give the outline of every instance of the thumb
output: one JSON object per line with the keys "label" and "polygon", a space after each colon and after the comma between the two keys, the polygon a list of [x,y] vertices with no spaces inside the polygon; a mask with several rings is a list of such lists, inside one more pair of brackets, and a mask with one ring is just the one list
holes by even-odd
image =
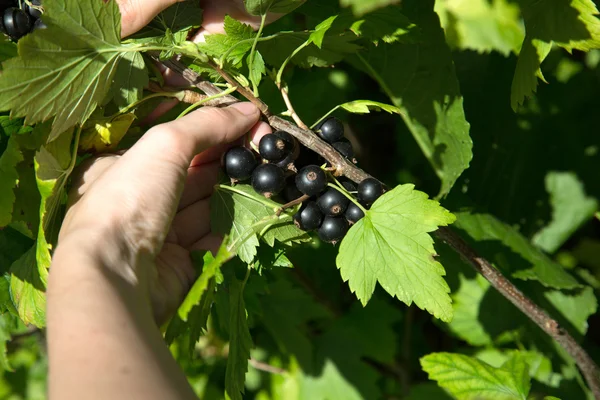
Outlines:
{"label": "thumb", "polygon": [[136,32],[146,25],[157,15],[165,9],[174,4],[182,0],[117,0],[118,5],[122,16],[121,27],[121,38],[126,37]]}

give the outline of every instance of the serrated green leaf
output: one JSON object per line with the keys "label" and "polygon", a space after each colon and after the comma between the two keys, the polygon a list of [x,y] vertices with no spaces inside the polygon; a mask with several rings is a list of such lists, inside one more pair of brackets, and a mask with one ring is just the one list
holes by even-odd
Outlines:
{"label": "serrated green leaf", "polygon": [[375,10],[381,8],[388,6],[388,5],[400,3],[400,0],[340,0],[341,6],[346,7],[350,7],[355,15],[359,16]]}
{"label": "serrated green leaf", "polygon": [[506,56],[512,53],[518,53],[524,38],[524,29],[522,25],[519,6],[506,0],[442,0],[436,2],[435,8],[440,18],[450,45],[455,48],[473,50],[479,52],[485,52],[496,51]]}
{"label": "serrated green leaf", "polygon": [[26,324],[32,324],[38,327],[44,327],[46,322],[45,317],[46,302],[45,291],[45,283],[47,280],[48,274],[47,270],[38,269],[36,259],[36,246],[32,246],[26,253],[13,263],[10,269],[11,275],[10,287],[11,297],[21,319]]}
{"label": "serrated green leaf", "polygon": [[149,79],[144,60],[141,54],[136,52],[131,52],[124,55],[118,64],[113,80],[119,84],[112,85],[112,97],[116,105],[122,110],[129,105],[139,100],[143,95],[143,89],[148,85]]}
{"label": "serrated green leaf", "polygon": [[[234,256],[227,250],[226,246],[222,245],[214,258],[211,253],[207,251],[203,256],[200,265],[197,269],[202,271],[200,275],[188,293],[178,310],[178,314],[182,321],[187,321],[189,313],[193,307],[200,303],[201,299],[205,294],[209,286],[209,282],[214,278],[221,266],[231,259]],[[223,243],[227,243],[226,238]]]}
{"label": "serrated green leaf", "polygon": [[367,73],[376,80],[382,89],[402,111],[403,119],[409,129],[441,181],[441,186],[438,197],[446,196],[458,178],[469,165],[472,158],[472,143],[469,133],[469,125],[465,118],[462,100],[451,55],[437,16],[433,10],[433,0],[405,0],[403,4],[403,12],[419,29],[421,33],[418,43],[400,43],[371,45],[364,51],[358,53],[358,58],[353,60],[353,65]]}
{"label": "serrated green leaf", "polygon": [[254,15],[263,15],[268,12],[277,13],[281,13],[285,14],[289,13],[304,3],[307,0],[244,0],[244,4],[246,9],[249,14]]}
{"label": "serrated green leaf", "polygon": [[387,104],[374,101],[366,100],[356,100],[339,105],[339,107],[343,109],[352,113],[361,114],[365,114],[370,113],[371,110],[378,111],[385,111],[391,114],[392,113],[402,115],[402,111],[400,108]]}
{"label": "serrated green leaf", "polygon": [[230,341],[225,378],[225,386],[226,394],[233,400],[242,400],[242,395],[244,392],[245,375],[248,369],[248,360],[250,357],[250,351],[253,345],[248,327],[246,313],[244,298],[243,294],[245,283],[233,279],[229,285],[229,302],[230,306],[229,313],[229,341]]}
{"label": "serrated green leaf", "polygon": [[[457,219],[455,226],[459,229],[466,231],[469,236],[479,242],[474,246],[501,270],[515,278],[526,280],[535,280],[547,287],[559,289],[573,289],[581,286],[562,266],[550,259],[533,245],[517,231],[511,227],[504,224],[489,214],[456,213]],[[498,245],[505,246],[505,252],[498,251]],[[511,253],[520,256],[515,259],[513,255],[510,259]]]}
{"label": "serrated green leaf", "polygon": [[558,250],[563,243],[582,225],[591,219],[598,208],[598,203],[594,198],[586,196],[582,182],[577,177],[574,173],[568,172],[554,172],[547,173],[545,181],[546,189],[550,196],[550,202],[552,206],[552,221],[535,235],[532,240],[535,245],[549,253],[553,253]]}
{"label": "serrated green leaf", "polygon": [[597,17],[598,11],[592,0],[572,0],[567,2],[560,0],[519,0],[525,25],[526,34],[513,80],[511,92],[511,105],[514,111],[524,100],[535,92],[537,85],[536,75],[544,81],[540,68],[553,43],[563,48],[570,52],[574,49],[585,51],[600,47],[600,21]]}
{"label": "serrated green leaf", "polygon": [[[259,51],[255,51],[252,59],[250,54],[247,61],[249,70],[249,77],[254,86],[257,87],[259,86],[263,76],[266,72],[265,64],[262,56]],[[249,64],[252,62],[252,65]]]}
{"label": "serrated green leaf", "polygon": [[17,134],[22,134],[31,132],[33,129],[32,127],[23,125],[23,119],[13,118],[7,115],[0,115],[0,134],[3,134],[9,136]]}
{"label": "serrated green leaf", "polygon": [[[25,117],[25,123],[29,125],[55,117],[50,140],[71,127],[86,120],[100,103],[104,101],[110,89],[114,75],[120,64],[135,48],[120,45],[120,24],[121,16],[116,1],[100,2],[92,0],[84,0],[76,2],[58,0],[45,4],[45,22],[49,28],[42,30],[37,30],[21,39],[18,44],[19,56],[4,63],[4,71],[0,76],[0,110],[11,110],[11,116]],[[143,79],[139,77],[134,81],[136,85]],[[143,76],[145,71],[136,71]]]}
{"label": "serrated green leaf", "polygon": [[423,369],[429,374],[429,378],[437,381],[439,385],[447,390],[459,400],[481,399],[508,400],[526,400],[530,389],[530,382],[527,363],[517,353],[500,368],[495,368],[486,363],[465,355],[448,353],[432,353],[420,359]]}
{"label": "serrated green leaf", "polygon": [[458,291],[452,294],[453,308],[453,320],[447,325],[457,336],[466,341],[473,346],[482,346],[492,343],[492,338],[478,318],[480,314],[486,312],[480,307],[484,297],[490,285],[488,281],[481,277],[477,277],[474,279],[467,279],[462,275],[460,275],[460,286]]}
{"label": "serrated green leaf", "polygon": [[310,33],[309,37],[307,40],[307,44],[314,43],[320,50],[322,47],[324,38],[327,32],[331,27],[335,20],[336,20],[337,16],[331,16],[316,26],[314,31]]}
{"label": "serrated green leaf", "polygon": [[252,264],[257,252],[256,248],[259,244],[259,239],[257,234],[266,229],[261,238],[272,247],[276,241],[284,244],[299,243],[311,239],[306,233],[298,229],[292,222],[292,217],[284,212],[280,217],[275,217],[275,212],[281,205],[258,195],[251,186],[237,184],[232,190],[224,186],[217,187],[211,199],[211,225],[213,232],[229,236],[230,243],[235,243],[238,257],[247,264]]}
{"label": "serrated green leaf", "polygon": [[585,335],[587,331],[588,325],[587,321],[589,317],[597,312],[598,308],[598,303],[592,287],[585,287],[583,290],[572,293],[566,293],[556,290],[543,292],[543,295],[572,325],[580,334]]}
{"label": "serrated green leaf", "polygon": [[205,36],[205,43],[199,43],[198,48],[203,52],[211,56],[219,58],[228,53],[227,61],[237,68],[241,66],[244,55],[251,50],[253,41],[256,34],[251,26],[240,22],[228,16],[225,16],[224,23],[224,29],[227,34],[211,34]]}
{"label": "serrated green leaf", "polygon": [[450,321],[452,317],[452,309],[448,286],[442,277],[445,273],[444,268],[434,259],[435,253],[432,239],[428,233],[434,231],[440,226],[451,224],[456,219],[452,214],[440,206],[438,202],[428,199],[425,193],[414,190],[414,185],[408,184],[399,186],[380,197],[367,212],[364,218],[352,227],[342,242],[337,259],[337,265],[344,281],[348,281],[349,286],[364,306],[372,296],[377,282],[391,295],[409,305],[413,303],[444,321]]}
{"label": "serrated green leaf", "polygon": [[0,157],[0,227],[4,227],[12,221],[13,207],[16,197],[15,198],[14,190],[17,185],[19,177],[17,170],[17,166],[24,158],[16,139],[10,136],[6,149]]}
{"label": "serrated green leaf", "polygon": [[156,16],[151,22],[138,32],[131,37],[136,40],[141,39],[151,39],[155,41],[165,41],[168,31],[172,37],[177,39],[175,42],[171,41],[170,44],[180,44],[186,39],[188,31],[201,25],[203,12],[198,3],[191,1],[183,1],[174,4]]}

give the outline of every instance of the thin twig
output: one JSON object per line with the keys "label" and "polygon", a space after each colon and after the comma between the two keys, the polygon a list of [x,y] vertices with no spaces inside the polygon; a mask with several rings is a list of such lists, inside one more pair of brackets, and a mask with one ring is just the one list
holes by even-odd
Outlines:
{"label": "thin twig", "polygon": [[249,359],[249,364],[255,368],[255,369],[274,374],[282,375],[286,375],[289,373],[286,370],[278,367],[273,366],[269,364],[261,362],[252,358]]}
{"label": "thin twig", "polygon": [[600,372],[597,365],[588,354],[565,329],[561,327],[557,321],[549,316],[546,312],[527,297],[512,283],[505,277],[488,261],[479,255],[459,236],[449,228],[441,227],[435,232],[436,236],[445,242],[459,254],[463,259],[488,280],[493,287],[518,308],[566,350],[574,359],[585,377],[596,399],[600,399]]}
{"label": "thin twig", "polygon": [[279,84],[279,89],[281,93],[287,108],[289,114],[295,122],[299,127],[305,130],[310,130],[308,126],[304,123],[296,112],[290,100],[288,87],[284,84]]}
{"label": "thin twig", "polygon": [[[522,293],[518,288],[493,267],[491,263],[478,255],[462,238],[449,228],[441,227],[435,233],[437,237],[444,241],[491,283],[491,285],[562,346],[574,359],[585,378],[596,400],[600,400],[600,375],[598,366],[584,349],[576,342],[574,338],[543,310]],[[343,175],[357,183],[369,177],[367,173],[348,161],[333,148],[310,130],[303,129],[282,118],[272,115],[265,104],[245,88],[237,91],[250,101],[256,104],[273,128],[287,131],[306,147],[316,152],[328,161],[336,170],[336,175]],[[165,61],[165,65],[179,73],[186,79],[208,95],[212,95],[222,92],[219,88],[207,81],[202,81],[196,73],[176,61]],[[215,69],[230,84],[237,84],[222,69]],[[223,105],[237,101],[234,96],[226,96],[220,99]],[[308,290],[312,289],[303,278],[299,280]],[[330,310],[339,315],[329,301]]]}
{"label": "thin twig", "polygon": [[310,198],[310,196],[306,195],[302,195],[302,196],[283,205],[276,211],[276,215],[279,216],[287,209],[295,206],[302,203]]}

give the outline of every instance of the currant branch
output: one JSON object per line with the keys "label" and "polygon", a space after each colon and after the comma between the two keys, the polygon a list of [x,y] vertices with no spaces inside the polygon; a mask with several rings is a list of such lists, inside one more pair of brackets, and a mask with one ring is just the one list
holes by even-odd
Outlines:
{"label": "currant branch", "polygon": [[[600,370],[595,362],[567,331],[562,328],[556,320],[552,318],[539,306],[526,296],[511,282],[498,271],[489,261],[482,257],[456,233],[448,227],[441,227],[434,233],[436,237],[445,242],[492,285],[495,289],[518,308],[531,320],[564,348],[575,361],[585,378],[596,400],[600,400]],[[357,183],[371,176],[339,154],[334,148],[320,138],[313,132],[307,129],[303,129],[292,123],[271,113],[267,105],[250,91],[243,87],[214,63],[210,65],[231,85],[238,87],[238,92],[249,101],[256,105],[273,128],[287,131],[306,147],[317,153],[328,161],[334,169],[334,175],[338,176],[343,175]],[[202,80],[200,76],[177,61],[173,60],[161,61],[167,67],[180,74],[207,95],[212,96],[223,92],[211,82]],[[228,95],[218,99],[220,105],[231,104],[240,100]]]}

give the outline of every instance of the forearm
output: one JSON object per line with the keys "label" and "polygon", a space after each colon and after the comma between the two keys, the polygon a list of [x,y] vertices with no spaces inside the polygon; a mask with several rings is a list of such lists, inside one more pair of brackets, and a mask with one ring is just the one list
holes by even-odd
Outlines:
{"label": "forearm", "polygon": [[[55,252],[49,280],[47,302],[50,398],[62,399],[192,399],[196,398],[180,369],[171,356],[154,321],[147,296],[139,286],[116,273],[113,266],[103,265],[102,257],[83,251],[76,241],[71,240],[60,245]],[[96,242],[98,247],[106,244]]]}

